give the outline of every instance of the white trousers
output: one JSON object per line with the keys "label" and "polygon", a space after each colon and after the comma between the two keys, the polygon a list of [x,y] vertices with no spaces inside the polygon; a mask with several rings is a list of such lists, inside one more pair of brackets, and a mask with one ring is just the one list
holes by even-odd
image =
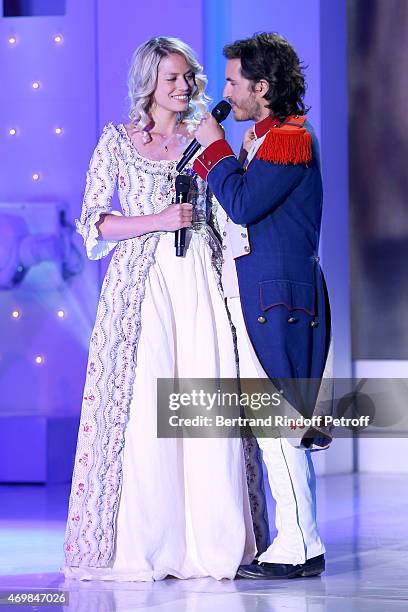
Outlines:
{"label": "white trousers", "polygon": [[[259,562],[300,564],[326,551],[319,535],[316,522],[316,485],[314,469],[309,450],[296,449],[286,438],[258,438],[258,443],[262,451],[263,460],[267,469],[269,483],[272,494],[276,502],[276,515],[275,520],[277,535],[267,550],[259,556]],[[227,302],[233,323],[236,329],[241,378],[268,378],[263,369],[255,353],[247,333],[243,317],[239,298],[228,298]]]}

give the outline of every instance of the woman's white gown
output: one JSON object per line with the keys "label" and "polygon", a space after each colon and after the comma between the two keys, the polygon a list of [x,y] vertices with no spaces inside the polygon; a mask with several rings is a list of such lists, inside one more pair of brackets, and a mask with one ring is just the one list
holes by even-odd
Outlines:
{"label": "woman's white gown", "polygon": [[185,257],[175,257],[174,232],[161,234],[152,264],[145,282],[145,295],[141,308],[141,333],[137,350],[137,368],[125,437],[123,460],[123,479],[115,529],[116,533],[114,553],[108,567],[74,567],[66,565],[63,569],[66,578],[135,581],[161,580],[169,575],[185,579],[195,577],[234,578],[239,564],[252,562],[256,550],[249,504],[242,444],[239,438],[156,438],[156,378],[234,378],[236,374],[235,356],[230,324],[214,271],[210,246],[201,231],[188,230],[188,245]]}

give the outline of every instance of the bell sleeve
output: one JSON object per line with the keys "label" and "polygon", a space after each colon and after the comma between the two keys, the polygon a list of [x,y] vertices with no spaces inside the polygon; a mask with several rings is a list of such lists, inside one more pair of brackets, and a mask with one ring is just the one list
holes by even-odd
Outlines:
{"label": "bell sleeve", "polygon": [[75,221],[77,230],[84,240],[87,256],[92,260],[100,259],[108,254],[117,244],[118,240],[105,240],[100,238],[96,225],[102,215],[109,214],[121,216],[121,212],[111,210],[111,201],[116,187],[118,175],[118,155],[117,132],[112,123],[108,125],[104,129],[92,156],[86,178],[86,185],[80,219]]}

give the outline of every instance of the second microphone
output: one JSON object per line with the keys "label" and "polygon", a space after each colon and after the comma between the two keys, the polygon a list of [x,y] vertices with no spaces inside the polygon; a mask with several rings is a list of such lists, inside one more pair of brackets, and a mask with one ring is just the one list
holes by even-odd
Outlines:
{"label": "second microphone", "polygon": [[[191,182],[191,176],[183,174],[178,174],[175,181],[176,197],[176,204],[188,203],[189,199],[189,194]],[[185,249],[186,235],[186,228],[179,228],[175,233],[175,240],[176,256],[180,257],[184,256]]]}

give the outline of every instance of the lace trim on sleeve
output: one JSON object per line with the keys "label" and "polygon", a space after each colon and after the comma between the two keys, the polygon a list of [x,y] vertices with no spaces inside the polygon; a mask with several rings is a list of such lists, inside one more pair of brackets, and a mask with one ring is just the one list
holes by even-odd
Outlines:
{"label": "lace trim on sleeve", "polygon": [[100,239],[96,225],[102,214],[108,214],[121,215],[121,213],[111,210],[111,200],[116,187],[118,176],[118,153],[117,132],[112,123],[108,123],[104,128],[98,143],[93,153],[87,174],[87,178],[80,219],[76,221],[76,228],[84,240],[87,254],[90,259],[100,259],[109,253],[116,245],[118,241]]}
{"label": "lace trim on sleeve", "polygon": [[87,255],[91,260],[96,260],[108,255],[111,250],[118,244],[119,240],[106,240],[99,238],[98,230],[96,225],[100,218],[104,214],[110,214],[118,216],[122,216],[121,212],[109,210],[103,211],[99,210],[92,213],[87,218],[85,223],[81,223],[78,219],[75,221],[76,225],[77,231],[82,237],[85,244]]}

